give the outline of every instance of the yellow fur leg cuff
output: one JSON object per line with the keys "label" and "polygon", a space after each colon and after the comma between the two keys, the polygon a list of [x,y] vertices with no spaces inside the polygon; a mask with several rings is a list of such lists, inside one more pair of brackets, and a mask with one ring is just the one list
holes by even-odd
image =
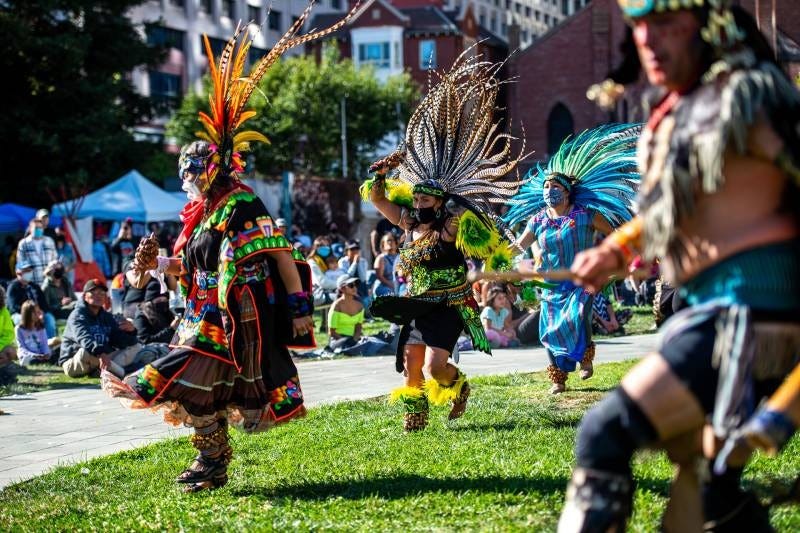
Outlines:
{"label": "yellow fur leg cuff", "polygon": [[407,400],[408,399],[420,399],[425,395],[425,391],[421,388],[408,386],[404,386],[392,390],[389,397],[389,402],[394,403]]}
{"label": "yellow fur leg cuff", "polygon": [[450,385],[444,386],[434,379],[425,380],[425,389],[428,396],[429,402],[435,405],[446,405],[455,400],[460,396],[463,387],[466,382],[466,375],[459,370],[456,380]]}

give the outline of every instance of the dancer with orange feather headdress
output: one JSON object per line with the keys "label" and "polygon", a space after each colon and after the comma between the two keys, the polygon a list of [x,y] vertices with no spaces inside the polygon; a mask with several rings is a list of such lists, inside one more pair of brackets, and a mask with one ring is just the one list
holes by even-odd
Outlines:
{"label": "dancer with orange feather headdress", "polygon": [[120,380],[105,370],[102,374],[104,389],[133,408],[161,409],[167,422],[192,426],[195,432],[190,440],[199,453],[193,462],[176,480],[188,493],[224,486],[232,453],[227,430],[230,424],[248,433],[262,431],[306,413],[296,368],[287,349],[291,346],[313,346],[312,301],[309,294],[310,279],[307,262],[298,257],[261,202],[237,177],[245,168],[241,152],[248,150],[251,142],[269,142],[262,133],[241,128],[255,113],[245,107],[263,74],[289,49],[338,30],[352,15],[352,11],[338,23],[322,31],[298,35],[314,4],[308,7],[268,53],[244,76],[244,68],[252,40],[240,26],[215,62],[208,39],[204,39],[211,81],[210,113],[198,113],[204,130],[197,133],[199,139],[180,150],[179,174],[190,201],[180,215],[184,227],[174,247],[174,257],[157,257],[157,243],[148,238],[140,245],[127,278],[137,286],[165,272],[179,276],[187,307],[166,355]]}

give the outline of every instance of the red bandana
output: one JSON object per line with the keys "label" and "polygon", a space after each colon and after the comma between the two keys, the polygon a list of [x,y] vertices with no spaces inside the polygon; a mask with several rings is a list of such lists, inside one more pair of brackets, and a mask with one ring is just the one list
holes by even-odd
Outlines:
{"label": "red bandana", "polygon": [[[173,254],[178,255],[188,241],[198,223],[203,219],[205,203],[204,200],[194,200],[187,203],[182,210],[180,214],[180,219],[184,226],[181,232],[177,238],[173,248]],[[252,193],[252,189],[243,183],[237,180],[233,189],[219,199],[216,203],[212,211],[231,194],[238,190],[242,190]]]}

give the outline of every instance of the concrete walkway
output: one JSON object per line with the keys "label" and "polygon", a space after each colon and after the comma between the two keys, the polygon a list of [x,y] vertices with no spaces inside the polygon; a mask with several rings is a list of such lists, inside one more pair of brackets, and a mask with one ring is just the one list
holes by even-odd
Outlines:
{"label": "concrete walkway", "polygon": [[[161,439],[187,434],[190,430],[186,428],[175,429],[163,423],[160,416],[146,411],[133,411],[123,408],[118,401],[107,397],[97,386],[49,391],[25,395],[0,397],[0,407],[7,415],[0,418],[0,487],[39,475],[58,465],[69,464],[147,444]],[[301,383],[309,406],[348,400],[365,399],[386,394],[400,383],[400,376],[394,372],[394,357],[373,357],[304,362],[298,363]],[[548,364],[543,348],[497,349],[493,357],[477,352],[462,353],[459,365],[468,375],[493,375],[543,370]],[[596,362],[618,361],[642,356],[655,348],[658,337],[654,334],[598,340]]]}

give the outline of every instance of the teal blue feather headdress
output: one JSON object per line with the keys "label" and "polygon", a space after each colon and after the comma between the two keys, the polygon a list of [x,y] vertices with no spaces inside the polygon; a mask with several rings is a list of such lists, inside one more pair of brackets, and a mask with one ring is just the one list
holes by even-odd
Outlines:
{"label": "teal blue feather headdress", "polygon": [[571,197],[573,203],[598,212],[615,228],[633,217],[635,199],[639,178],[636,162],[636,144],[642,126],[638,124],[611,124],[584,131],[573,138],[565,140],[544,167],[540,162],[527,175],[523,185],[513,199],[511,208],[504,218],[505,222],[511,226],[529,218],[544,209],[543,188],[545,181],[553,176],[570,178],[571,185]]}

